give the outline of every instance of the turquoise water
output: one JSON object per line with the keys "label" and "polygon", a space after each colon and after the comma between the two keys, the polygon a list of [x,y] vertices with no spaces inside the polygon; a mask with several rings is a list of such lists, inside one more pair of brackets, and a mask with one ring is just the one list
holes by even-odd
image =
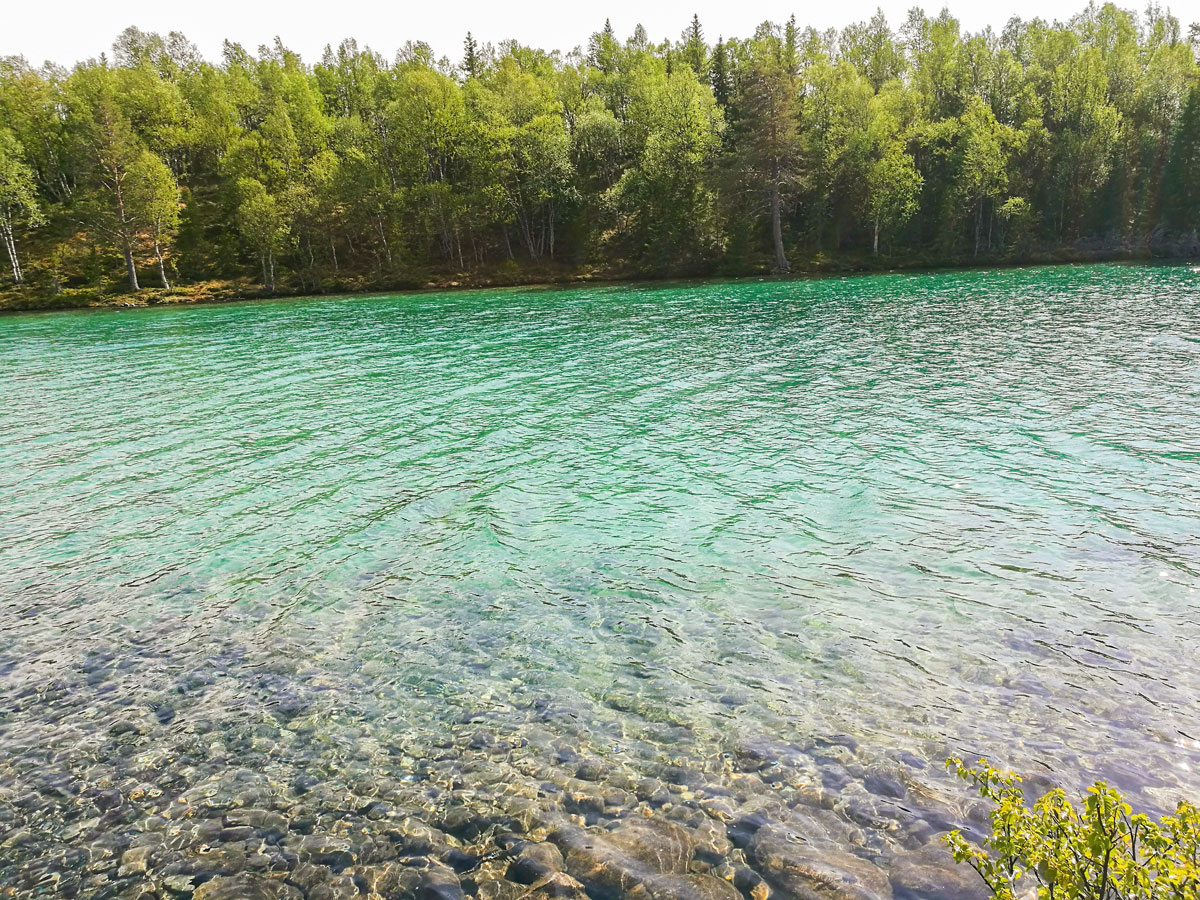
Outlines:
{"label": "turquoise water", "polygon": [[[830,847],[890,873],[947,827],[979,819],[965,794],[939,771],[947,753],[979,755],[1074,789],[1103,776],[1155,811],[1200,787],[1200,273],[1190,269],[1098,266],[777,282],[501,291],[18,316],[0,321],[0,834],[31,831],[0,883],[45,892],[49,869],[27,865],[109,836],[127,844],[201,788],[253,773],[264,803],[291,810],[298,773],[364,798],[355,781],[387,779],[409,810],[435,827],[455,805],[496,819],[520,796],[531,833],[559,826],[614,827],[635,814],[705,809],[704,798],[725,797],[721,828],[756,808],[784,822],[803,803],[824,811]],[[115,788],[132,820],[82,826],[86,797]],[[791,888],[753,843],[729,851],[786,895]],[[569,797],[579,782],[634,795],[598,811]],[[76,890],[125,889],[162,873],[117,874],[115,863]],[[458,872],[466,893],[500,897],[479,868]],[[657,779],[675,799],[658,803],[625,786]],[[458,848],[494,838],[444,829]]]}

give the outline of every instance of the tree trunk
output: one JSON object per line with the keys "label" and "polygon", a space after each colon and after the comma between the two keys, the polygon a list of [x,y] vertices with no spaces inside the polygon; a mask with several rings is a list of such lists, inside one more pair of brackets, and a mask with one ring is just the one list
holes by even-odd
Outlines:
{"label": "tree trunk", "polygon": [[23,284],[23,275],[17,253],[13,231],[11,225],[7,223],[0,224],[0,236],[2,236],[10,262],[14,284]]}
{"label": "tree trunk", "polygon": [[772,229],[775,257],[775,273],[780,274],[786,274],[790,272],[790,265],[785,254],[782,236],[781,213],[781,200],[778,179],[774,179],[772,186],[771,206],[772,222]]}
{"label": "tree trunk", "polygon": [[313,248],[311,239],[306,237],[305,242],[309,258],[309,270],[312,281],[313,288],[324,294],[324,290],[321,275],[315,261],[315,253]]}
{"label": "tree trunk", "polygon": [[979,200],[977,204],[975,217],[974,238],[974,256],[978,256],[979,250],[983,200]]}
{"label": "tree trunk", "polygon": [[170,285],[165,270],[165,265],[159,242],[156,239],[154,246],[161,283],[162,288],[166,290],[170,290]]}
{"label": "tree trunk", "polygon": [[537,260],[539,255],[528,219],[525,215],[523,210],[519,210],[517,217],[518,223],[528,251],[532,260]]}
{"label": "tree trunk", "polygon": [[123,252],[127,268],[127,272],[129,288],[132,292],[136,292],[140,290],[132,249],[127,246]]}
{"label": "tree trunk", "polygon": [[874,255],[879,255],[879,244],[880,224],[878,220],[874,221],[873,236],[873,251]]}
{"label": "tree trunk", "polygon": [[392,264],[392,256],[386,233],[381,216],[376,215],[375,220],[377,228],[389,266]]}

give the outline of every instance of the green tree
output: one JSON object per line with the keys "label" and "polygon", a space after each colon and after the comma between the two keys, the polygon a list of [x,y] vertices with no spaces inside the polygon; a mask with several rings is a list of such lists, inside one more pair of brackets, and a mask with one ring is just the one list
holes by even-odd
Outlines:
{"label": "green tree", "polygon": [[472,34],[468,30],[464,43],[464,51],[463,70],[467,78],[474,78],[479,76],[481,65],[481,61],[476,41],[473,38]]}
{"label": "green tree", "polygon": [[1180,231],[1200,229],[1200,169],[1200,82],[1192,86],[1181,114],[1173,137],[1169,159],[1163,181],[1164,207],[1168,226]]}
{"label": "green tree", "polygon": [[723,37],[719,38],[713,50],[711,69],[711,85],[714,97],[719,106],[723,108],[728,106],[731,93],[731,86],[728,54]]}
{"label": "green tree", "polygon": [[15,230],[19,221],[30,227],[43,224],[45,219],[36,200],[33,170],[21,159],[21,149],[13,135],[7,129],[0,129],[0,239],[4,244],[10,264],[13,282],[17,284],[23,283],[23,274],[17,249]]}
{"label": "green tree", "polygon": [[128,195],[129,168],[141,158],[142,151],[130,121],[118,103],[118,87],[116,75],[104,62],[75,70],[68,86],[72,115],[83,152],[87,154],[91,176],[90,193],[77,201],[76,206],[83,214],[83,222],[99,231],[124,258],[128,287],[132,292],[139,290],[135,253],[141,223]]}
{"label": "green tree", "polygon": [[698,78],[705,79],[708,75],[708,48],[703,35],[703,30],[698,15],[694,14],[691,22],[682,35],[681,55],[684,62],[691,67]]}
{"label": "green tree", "polygon": [[978,97],[972,97],[959,121],[956,141],[958,174],[957,191],[964,208],[971,210],[973,215],[973,253],[978,256],[986,213],[989,226],[988,235],[990,247],[991,230],[990,225],[999,199],[1007,191],[1009,158],[1020,139],[1018,133],[997,121],[991,109]]}
{"label": "green tree", "polygon": [[799,114],[796,89],[793,80],[775,53],[761,51],[745,70],[739,99],[738,144],[740,148],[739,167],[751,190],[757,190],[766,199],[769,212],[775,273],[787,273],[791,268],[785,252],[782,228],[784,194],[790,189],[798,175],[799,155]]}
{"label": "green tree", "polygon": [[878,254],[881,228],[895,228],[907,221],[917,211],[917,199],[922,182],[921,176],[914,166],[912,159],[900,144],[891,144],[885,148],[881,156],[873,162],[868,173],[868,215],[873,227],[872,253]]}
{"label": "green tree", "polygon": [[126,187],[130,215],[146,233],[153,248],[161,284],[164,289],[170,289],[163,252],[175,238],[180,221],[179,188],[171,171],[156,155],[144,150],[128,169]]}
{"label": "green tree", "polygon": [[619,46],[610,20],[606,19],[603,29],[599,32],[593,34],[589,42],[589,52],[588,56],[590,64],[604,74],[611,74],[616,70],[619,53]]}
{"label": "green tree", "polygon": [[724,128],[723,118],[707,86],[701,84],[690,67],[679,68],[668,75],[664,65],[644,68],[634,88],[630,128],[642,148],[635,164],[626,170],[610,195],[620,219],[620,242],[638,261],[659,271],[685,270],[712,258],[719,246],[720,237],[716,227],[714,189],[707,176]]}
{"label": "green tree", "polygon": [[844,58],[852,64],[861,75],[869,81],[877,93],[888,80],[899,77],[905,66],[903,52],[896,42],[882,10],[878,10],[869,22],[853,24],[842,31],[839,43]]}
{"label": "green tree", "polygon": [[895,78],[885,83],[882,90],[869,100],[865,136],[862,145],[865,156],[865,190],[862,197],[863,214],[871,229],[872,252],[878,255],[881,235],[886,232],[891,235],[918,212],[920,195],[924,180],[910,151],[910,145],[916,144],[918,102],[912,91]]}
{"label": "green tree", "polygon": [[261,261],[263,285],[271,293],[276,292],[276,256],[285,247],[290,230],[280,203],[277,198],[267,192],[262,184],[252,179],[243,179],[238,186],[241,197],[237,215],[239,229],[243,237],[251,246]]}

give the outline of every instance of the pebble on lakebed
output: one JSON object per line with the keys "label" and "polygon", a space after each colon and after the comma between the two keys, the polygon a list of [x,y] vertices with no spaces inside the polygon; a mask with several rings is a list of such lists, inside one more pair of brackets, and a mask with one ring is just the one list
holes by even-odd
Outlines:
{"label": "pebble on lakebed", "polygon": [[[9,695],[2,709],[10,726],[20,724],[21,741],[0,762],[0,896],[182,900],[625,900],[973,900],[986,896],[970,872],[954,866],[938,837],[950,828],[977,829],[978,811],[945,781],[927,778],[934,752],[888,751],[873,756],[847,736],[829,735],[795,743],[751,737],[720,752],[703,745],[667,760],[649,743],[616,757],[591,741],[586,712],[542,699],[396,725],[355,704],[372,682],[370,672],[348,677],[292,664],[247,675],[220,656],[179,676],[149,650],[129,661],[98,653],[68,676]],[[111,691],[114,680],[138,676],[138,691]],[[682,715],[660,725],[677,742]]]}

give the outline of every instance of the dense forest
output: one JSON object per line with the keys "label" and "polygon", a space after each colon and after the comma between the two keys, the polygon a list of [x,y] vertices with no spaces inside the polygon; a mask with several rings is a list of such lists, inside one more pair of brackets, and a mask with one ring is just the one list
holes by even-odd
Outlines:
{"label": "dense forest", "polygon": [[765,22],[751,38],[709,37],[695,17],[677,40],[654,42],[640,26],[624,41],[607,24],[572,53],[547,52],[512,42],[482,46],[467,34],[461,59],[437,58],[425,43],[408,43],[392,59],[347,39],[312,65],[278,42],[254,53],[227,41],[219,64],[204,60],[186,37],[125,30],[107,54],[67,69],[0,58],[0,230],[13,283],[4,291],[10,306],[82,302],[105,295],[168,296],[195,286],[232,285],[245,292],[311,292],[583,276],[773,273],[834,267],[1034,259],[1050,254],[1122,253],[1191,254],[1200,249],[1200,33],[1153,5],[1141,14],[1094,4],[1066,23],[1012,20],[1001,30],[969,34],[945,11],[933,19],[916,9],[895,29],[881,15],[835,32]]}

